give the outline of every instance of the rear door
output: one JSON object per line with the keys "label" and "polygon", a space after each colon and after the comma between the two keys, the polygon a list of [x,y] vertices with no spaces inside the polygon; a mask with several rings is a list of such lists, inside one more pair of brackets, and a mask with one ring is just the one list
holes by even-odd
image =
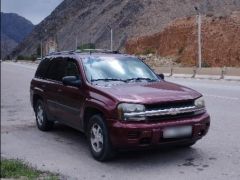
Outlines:
{"label": "rear door", "polygon": [[65,71],[66,62],[64,61],[62,57],[58,57],[52,59],[46,75],[46,79],[48,82],[46,94],[47,100],[47,106],[50,117],[56,120],[62,120],[61,114],[62,112],[62,107],[60,101],[61,101],[59,95],[60,92],[59,92],[62,86],[62,79],[64,75]]}

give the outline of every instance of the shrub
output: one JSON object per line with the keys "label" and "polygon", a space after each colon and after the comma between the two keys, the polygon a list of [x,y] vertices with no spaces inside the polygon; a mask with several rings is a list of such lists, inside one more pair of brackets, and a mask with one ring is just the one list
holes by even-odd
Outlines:
{"label": "shrub", "polygon": [[84,44],[78,47],[78,49],[82,50],[85,49],[95,49],[95,44],[91,43],[86,43],[88,44]]}
{"label": "shrub", "polygon": [[143,51],[143,55],[154,54],[157,52],[152,48],[148,48]]}

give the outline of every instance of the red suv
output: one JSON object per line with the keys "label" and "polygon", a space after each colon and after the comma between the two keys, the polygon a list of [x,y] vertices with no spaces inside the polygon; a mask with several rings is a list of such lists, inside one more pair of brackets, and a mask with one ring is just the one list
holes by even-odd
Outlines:
{"label": "red suv", "polygon": [[201,94],[193,90],[186,87],[165,81],[163,75],[156,75],[149,67],[136,57],[115,52],[95,50],[75,51],[54,53],[46,57],[41,62],[31,83],[31,102],[36,115],[36,120],[38,128],[43,131],[50,130],[53,126],[55,121],[63,123],[85,133],[87,137],[92,155],[96,160],[103,161],[111,157],[116,150],[125,149],[135,149],[159,146],[163,145],[186,146],[190,146],[203,137],[208,131],[210,124],[210,117],[206,111],[204,101]]}

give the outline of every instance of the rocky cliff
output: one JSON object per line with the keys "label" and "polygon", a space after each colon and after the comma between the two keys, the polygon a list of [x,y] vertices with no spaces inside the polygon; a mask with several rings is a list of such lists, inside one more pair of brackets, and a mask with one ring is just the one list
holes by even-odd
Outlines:
{"label": "rocky cliff", "polygon": [[217,16],[224,16],[232,13],[232,11],[240,9],[240,0],[177,0],[124,0],[64,0],[46,19],[39,24],[23,43],[18,46],[12,54],[12,56],[23,55],[29,55],[34,54],[41,40],[45,41],[50,37],[57,39],[58,45],[58,50],[70,50],[75,49],[77,41],[78,45],[85,44],[90,42],[95,44],[97,48],[110,48],[110,35],[108,26],[112,27],[114,32],[114,49],[122,49],[128,39],[141,36],[149,35],[160,32],[169,23],[176,18],[192,16],[196,14],[194,7],[198,6],[203,14],[211,13]]}
{"label": "rocky cliff", "polygon": [[[168,57],[173,57],[179,63],[186,66],[197,66],[198,53],[197,48],[198,48],[197,39],[197,26],[195,17],[191,17],[185,18],[178,19],[171,23],[162,31],[158,33],[148,36],[133,39],[128,41],[126,45],[126,52],[133,54],[138,54],[155,53],[161,56]],[[216,67],[217,66],[236,66],[240,67],[240,11],[234,12],[229,16],[225,16],[215,17],[211,15],[203,16],[202,21],[202,42],[203,66],[207,67],[212,66]]]}

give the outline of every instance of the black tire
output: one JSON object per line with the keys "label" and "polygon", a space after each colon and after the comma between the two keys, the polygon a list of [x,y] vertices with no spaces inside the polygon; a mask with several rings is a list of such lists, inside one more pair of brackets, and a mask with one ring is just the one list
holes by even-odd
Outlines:
{"label": "black tire", "polygon": [[[37,126],[39,130],[44,131],[48,131],[52,129],[54,124],[54,122],[48,120],[47,117],[44,104],[42,100],[40,99],[38,99],[34,109],[35,110],[35,114]],[[40,114],[42,114],[41,119],[40,118]],[[40,112],[42,109],[42,113]]]}
{"label": "black tire", "polygon": [[[93,115],[89,120],[87,131],[87,135],[88,141],[92,156],[97,160],[102,162],[110,159],[114,156],[114,152],[110,141],[107,127],[103,119],[100,115]],[[97,128],[95,127],[100,127],[99,131],[100,137],[102,134],[102,143],[103,144],[99,143],[100,146],[99,151],[96,151],[96,147],[94,144],[92,139],[94,139],[95,138],[92,130],[95,129]]]}
{"label": "black tire", "polygon": [[187,143],[179,145],[177,146],[183,148],[188,148],[192,146],[197,142],[195,141],[193,142]]}

